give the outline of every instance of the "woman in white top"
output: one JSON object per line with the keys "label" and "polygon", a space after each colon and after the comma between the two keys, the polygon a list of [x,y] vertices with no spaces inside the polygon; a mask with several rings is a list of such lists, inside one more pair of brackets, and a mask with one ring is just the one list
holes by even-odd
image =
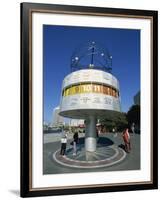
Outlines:
{"label": "woman in white top", "polygon": [[64,155],[63,156],[65,155],[67,140],[67,136],[65,134],[61,139],[61,148],[60,155]]}

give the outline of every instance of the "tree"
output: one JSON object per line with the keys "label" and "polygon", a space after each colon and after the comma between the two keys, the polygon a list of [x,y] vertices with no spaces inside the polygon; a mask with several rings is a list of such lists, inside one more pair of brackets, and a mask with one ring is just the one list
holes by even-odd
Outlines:
{"label": "tree", "polygon": [[107,129],[112,130],[114,128],[116,128],[117,131],[121,131],[126,127],[128,126],[128,122],[126,117],[126,113],[114,112],[111,116],[111,117],[103,119],[100,120],[101,124],[105,126],[106,126]]}
{"label": "tree", "polygon": [[138,128],[139,130],[140,124],[140,106],[138,105],[133,105],[129,110],[127,113],[127,119],[130,127],[132,124],[133,123],[135,123],[137,129]]}

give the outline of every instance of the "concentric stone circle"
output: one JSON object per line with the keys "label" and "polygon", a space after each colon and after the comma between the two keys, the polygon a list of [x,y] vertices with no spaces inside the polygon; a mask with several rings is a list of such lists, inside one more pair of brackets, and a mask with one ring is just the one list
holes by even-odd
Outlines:
{"label": "concentric stone circle", "polygon": [[74,168],[84,168],[88,169],[93,168],[97,168],[108,167],[116,164],[124,160],[126,156],[126,154],[124,150],[116,146],[112,145],[113,146],[105,146],[98,148],[97,148],[96,152],[85,152],[85,149],[83,148],[82,147],[79,151],[78,149],[77,155],[73,155],[73,150],[72,148],[68,148],[66,152],[67,152],[65,156],[60,155],[60,149],[59,149],[54,153],[53,154],[53,159],[58,163],[64,166]]}

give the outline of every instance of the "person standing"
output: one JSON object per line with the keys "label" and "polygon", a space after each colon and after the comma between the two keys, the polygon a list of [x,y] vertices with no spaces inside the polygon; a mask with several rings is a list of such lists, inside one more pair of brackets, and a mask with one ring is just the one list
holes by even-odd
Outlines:
{"label": "person standing", "polygon": [[73,155],[76,155],[77,153],[77,144],[79,143],[79,139],[78,132],[75,132],[73,138]]}
{"label": "person standing", "polygon": [[113,135],[113,137],[117,137],[117,133],[115,128],[112,129]]}
{"label": "person standing", "polygon": [[135,134],[135,123],[132,123],[131,128],[133,134]]}
{"label": "person standing", "polygon": [[125,151],[129,153],[131,149],[130,139],[130,135],[127,127],[123,132],[123,135],[122,135],[125,145]]}
{"label": "person standing", "polygon": [[60,155],[64,156],[66,151],[67,137],[67,135],[64,135],[61,139],[61,148]]}

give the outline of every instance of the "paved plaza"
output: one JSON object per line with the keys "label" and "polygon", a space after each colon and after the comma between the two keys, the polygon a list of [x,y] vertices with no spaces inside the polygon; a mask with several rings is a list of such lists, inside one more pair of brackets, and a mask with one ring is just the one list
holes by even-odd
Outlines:
{"label": "paved plaza", "polygon": [[140,170],[140,134],[130,134],[131,138],[131,148],[132,148],[130,153],[126,153],[123,148],[124,143],[123,142],[121,133],[113,134],[111,133],[101,134],[97,140],[97,148],[96,152],[92,153],[85,153],[84,142],[84,134],[80,133],[79,136],[79,141],[77,155],[73,157],[73,148],[70,144],[72,140],[72,135],[68,136],[68,139],[66,155],[65,157],[60,156],[60,145],[61,133],[52,133],[48,134],[44,134],[44,138],[43,161],[43,174],[52,174],[69,173],[92,172],[112,171],[127,170]]}

